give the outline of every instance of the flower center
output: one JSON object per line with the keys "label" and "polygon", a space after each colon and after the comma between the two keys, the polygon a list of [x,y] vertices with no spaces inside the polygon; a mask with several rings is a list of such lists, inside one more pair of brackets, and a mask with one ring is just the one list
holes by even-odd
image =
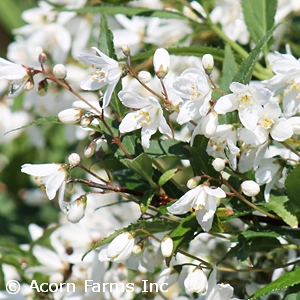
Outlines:
{"label": "flower center", "polygon": [[240,94],[236,99],[236,101],[239,102],[239,108],[244,109],[249,106],[252,106],[254,103],[250,94],[244,94],[240,96]]}
{"label": "flower center", "polygon": [[143,111],[141,110],[137,112],[134,116],[134,118],[138,118],[140,119],[140,123],[141,125],[145,125],[149,126],[151,124],[149,112],[147,111]]}
{"label": "flower center", "polygon": [[262,127],[267,130],[271,128],[273,126],[274,122],[272,119],[268,118],[266,114],[262,114],[264,115],[262,117],[258,124]]}
{"label": "flower center", "polygon": [[[291,83],[288,87],[285,92],[285,94],[289,94],[291,91],[295,90],[296,92],[300,93],[300,82],[298,82],[294,80],[293,79]],[[299,99],[300,97],[300,95],[298,94],[296,98]]]}
{"label": "flower center", "polygon": [[201,94],[198,90],[197,87],[194,83],[192,84],[188,87],[187,86],[186,90],[190,95],[190,100],[192,101],[201,96]]}
{"label": "flower center", "polygon": [[97,68],[93,65],[92,64],[92,68],[95,70],[90,74],[92,78],[90,78],[94,81],[97,80],[99,84],[100,83],[101,83],[106,76],[105,70],[102,69],[104,68]]}
{"label": "flower center", "polygon": [[215,149],[215,151],[220,151],[224,149],[226,145],[226,140],[222,137],[218,136],[220,137],[212,138],[211,137],[209,141],[210,147],[211,147]]}

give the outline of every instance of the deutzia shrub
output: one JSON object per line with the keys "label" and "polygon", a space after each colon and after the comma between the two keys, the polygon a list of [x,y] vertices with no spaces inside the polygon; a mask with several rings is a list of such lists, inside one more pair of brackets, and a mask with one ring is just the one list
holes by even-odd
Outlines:
{"label": "deutzia shrub", "polygon": [[[299,242],[300,146],[300,40],[295,30],[300,9],[297,1],[268,0],[204,1],[125,1],[41,0],[36,6],[21,12],[15,1],[5,1],[6,9],[0,9],[1,29],[15,27],[8,37],[16,36],[8,46],[6,57],[0,58],[0,191],[0,215],[3,220],[0,242],[0,298],[37,299],[203,299],[208,300],[251,299],[290,299],[300,292]],[[24,20],[20,24],[6,12],[19,13]],[[18,283],[10,280],[19,280],[20,294],[14,295]]]}

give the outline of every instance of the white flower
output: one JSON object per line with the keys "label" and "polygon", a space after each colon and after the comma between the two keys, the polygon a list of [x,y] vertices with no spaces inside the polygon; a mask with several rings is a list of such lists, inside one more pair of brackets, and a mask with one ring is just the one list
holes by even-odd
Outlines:
{"label": "white flower", "polygon": [[204,293],[207,287],[207,278],[203,271],[202,270],[197,268],[198,269],[194,269],[194,271],[188,274],[187,278],[184,281],[184,285],[186,289],[189,293]]}
{"label": "white flower", "polygon": [[217,157],[225,159],[229,159],[230,166],[235,170],[236,166],[237,155],[240,150],[236,145],[237,133],[233,126],[228,124],[223,124],[218,126],[215,133],[209,140],[206,151],[210,156]]}
{"label": "white flower", "polygon": [[171,267],[163,270],[159,275],[157,281],[158,286],[160,286],[165,283],[166,283],[168,287],[172,286],[173,284],[177,282],[179,275],[179,273],[172,267]]}
{"label": "white flower", "polygon": [[252,180],[245,180],[241,185],[242,192],[246,195],[250,197],[257,195],[260,191],[260,188],[258,184]]}
{"label": "white flower", "polygon": [[202,64],[205,71],[207,75],[211,74],[212,71],[214,67],[214,59],[212,55],[210,54],[205,54],[202,58]]}
{"label": "white flower", "polygon": [[108,246],[106,250],[106,254],[109,259],[117,263],[121,263],[127,260],[130,256],[131,255],[134,244],[134,239],[133,235],[129,232],[124,232],[116,237]]}
{"label": "white flower", "polygon": [[72,168],[76,166],[80,163],[80,157],[77,153],[73,153],[71,154],[70,154],[68,158],[68,162]]}
{"label": "white flower", "polygon": [[228,284],[217,284],[216,279],[216,268],[214,268],[210,275],[208,282],[208,286],[206,295],[205,296],[205,300],[230,300],[233,295],[233,288]]}
{"label": "white flower", "polygon": [[150,137],[158,130],[163,134],[170,136],[173,134],[165,119],[163,115],[163,112],[158,100],[153,97],[144,98],[135,93],[122,91],[117,94],[124,105],[130,108],[135,108],[140,110],[128,113],[124,118],[120,124],[119,129],[121,133],[130,132],[142,128],[141,134],[142,138],[142,145],[147,148],[149,148],[150,142]]}
{"label": "white flower", "polygon": [[57,191],[62,185],[67,176],[67,167],[63,164],[57,164],[53,163],[51,164],[38,164],[34,165],[30,164],[26,164],[22,165],[21,171],[24,173],[35,176],[35,179],[38,180],[38,185],[42,185],[45,186],[47,196],[50,200],[54,199]]}
{"label": "white flower", "polygon": [[181,107],[176,121],[180,124],[186,123],[192,120],[196,120],[202,116],[206,115],[209,109],[209,102],[211,99],[211,95],[212,91],[206,74],[203,69],[189,68],[183,72],[180,76],[175,79],[173,86],[174,92],[178,95],[185,101]]}
{"label": "white flower", "polygon": [[161,79],[165,77],[169,70],[170,62],[170,56],[168,52],[168,51],[163,48],[160,48],[155,51],[153,59],[154,70],[157,76],[157,77]]}
{"label": "white flower", "polygon": [[170,213],[177,215],[183,214],[188,212],[192,208],[196,210],[196,217],[198,222],[201,226],[203,230],[208,232],[211,228],[213,220],[214,215],[217,208],[217,199],[226,197],[225,193],[220,187],[213,189],[205,185],[199,185],[186,193],[178,200],[173,204],[167,208]]}
{"label": "white flower", "polygon": [[71,203],[68,209],[67,216],[68,221],[72,223],[77,223],[84,217],[86,205],[86,196],[85,196],[76,200]]}
{"label": "white flower", "polygon": [[114,89],[121,77],[122,73],[122,69],[117,61],[108,57],[98,49],[96,47],[92,47],[100,56],[92,54],[80,54],[78,57],[79,60],[88,65],[91,65],[94,70],[91,75],[81,82],[80,87],[85,90],[98,90],[107,85],[108,85],[103,98],[103,108],[108,106]]}
{"label": "white flower", "polygon": [[270,63],[272,69],[275,74],[271,79],[263,81],[263,84],[271,90],[273,91],[275,96],[279,94],[284,91],[283,101],[282,102],[284,115],[287,117],[294,115],[298,111],[300,104],[299,97],[300,75],[300,60],[296,58],[290,54],[281,54],[277,52],[268,54],[268,59]]}
{"label": "white flower", "polygon": [[169,235],[166,235],[163,239],[161,243],[161,251],[164,257],[168,258],[169,257],[172,255],[173,247],[173,241],[170,237]]}
{"label": "white flower", "polygon": [[143,83],[148,83],[150,82],[152,78],[151,74],[147,71],[140,71],[138,74],[138,79]]}
{"label": "white flower", "polygon": [[9,98],[13,98],[20,94],[23,90],[26,83],[29,77],[28,73],[26,68],[21,65],[13,63],[2,58],[0,58],[0,80],[2,79],[6,79],[11,81],[12,83],[10,86],[9,94]]}
{"label": "white flower", "polygon": [[66,109],[58,113],[58,117],[61,122],[67,124],[74,124],[80,121],[82,117],[84,110],[79,108],[68,108],[70,109]]}
{"label": "white flower", "polygon": [[214,107],[215,111],[219,114],[226,114],[227,112],[231,112],[237,109],[239,114],[240,121],[246,128],[250,130],[254,130],[258,122],[259,118],[259,109],[271,99],[271,91],[265,88],[258,88],[251,86],[242,84],[237,82],[233,82],[228,88],[234,93],[223,96],[219,99]]}
{"label": "white flower", "polygon": [[53,68],[53,74],[56,78],[61,79],[65,79],[67,75],[67,71],[65,66],[62,64],[56,64]]}

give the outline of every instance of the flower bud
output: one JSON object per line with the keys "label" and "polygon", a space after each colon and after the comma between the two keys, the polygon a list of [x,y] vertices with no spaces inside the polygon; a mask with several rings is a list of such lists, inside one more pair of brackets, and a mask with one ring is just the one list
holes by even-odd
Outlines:
{"label": "flower bud", "polygon": [[241,185],[242,192],[246,195],[250,197],[257,195],[260,191],[260,187],[259,186],[255,181],[251,180],[245,180]]}
{"label": "flower bud", "polygon": [[225,167],[225,162],[224,160],[220,158],[216,158],[212,163],[213,168],[218,172],[222,171]]}
{"label": "flower bud", "polygon": [[158,78],[163,79],[167,74],[169,70],[170,62],[170,57],[168,51],[163,48],[160,48],[155,51],[153,59],[154,70]]}
{"label": "flower bud", "polygon": [[34,85],[33,79],[31,78],[29,78],[26,82],[24,86],[24,90],[29,91],[32,89],[33,89]]}
{"label": "flower bud", "polygon": [[65,66],[62,64],[58,64],[53,67],[53,74],[56,78],[61,79],[65,79],[67,75],[67,71]]}
{"label": "flower bud", "polygon": [[41,81],[38,84],[37,89],[37,93],[39,96],[43,96],[47,94],[48,86],[49,85],[47,79],[45,79]]}
{"label": "flower bud", "polygon": [[144,243],[139,243],[135,245],[134,246],[132,250],[132,255],[135,257],[137,257],[141,255],[143,251],[144,247]]}
{"label": "flower bud", "polygon": [[207,75],[210,75],[211,74],[214,67],[214,59],[212,55],[210,54],[205,54],[202,58],[202,64],[205,71]]}
{"label": "flower bud", "polygon": [[207,278],[203,271],[200,269],[196,268],[193,272],[189,273],[187,277],[184,281],[184,285],[186,289],[189,293],[200,293],[205,292],[205,291],[207,288]]}
{"label": "flower bud", "polygon": [[82,117],[84,110],[83,110],[79,108],[69,108],[71,109],[66,109],[60,112],[59,111],[58,117],[61,122],[67,124],[74,124],[80,121]]}
{"label": "flower bud", "polygon": [[89,117],[86,117],[82,119],[80,123],[80,125],[84,128],[88,127],[91,123],[92,123],[93,119]]}
{"label": "flower bud", "polygon": [[157,281],[158,286],[162,286],[160,285],[165,284],[169,287],[176,283],[179,277],[179,273],[172,267],[171,267],[163,270],[159,275]]}
{"label": "flower bud", "polygon": [[89,158],[90,157],[95,153],[96,147],[97,145],[95,140],[94,140],[85,148],[84,153],[85,157]]}
{"label": "flower bud", "polygon": [[162,239],[161,246],[161,251],[163,256],[167,258],[171,256],[173,251],[173,240],[169,237],[171,236],[167,235]]}
{"label": "flower bud", "polygon": [[188,179],[187,186],[190,189],[192,189],[198,186],[201,180],[201,177],[199,176],[195,176],[197,177],[194,177],[189,180]]}
{"label": "flower bud", "polygon": [[140,71],[138,74],[138,79],[143,83],[148,83],[150,82],[152,78],[151,74],[147,71]]}
{"label": "flower bud", "polygon": [[83,217],[85,213],[86,203],[86,196],[81,196],[81,197],[71,203],[72,204],[67,214],[67,218],[69,222],[74,223],[76,223],[80,221]]}
{"label": "flower bud", "polygon": [[109,245],[106,252],[107,257],[112,261],[116,262],[117,263],[121,263],[127,260],[130,256],[132,254],[132,250],[134,245],[134,236],[129,232],[124,232],[116,237]]}
{"label": "flower bud", "polygon": [[130,46],[128,45],[123,45],[122,47],[122,51],[123,53],[126,57],[130,56]]}
{"label": "flower bud", "polygon": [[47,59],[47,55],[44,53],[40,53],[38,57],[38,60],[40,64],[44,64]]}
{"label": "flower bud", "polygon": [[76,166],[80,163],[80,156],[76,153],[71,153],[73,154],[69,155],[68,160],[68,162],[72,168]]}

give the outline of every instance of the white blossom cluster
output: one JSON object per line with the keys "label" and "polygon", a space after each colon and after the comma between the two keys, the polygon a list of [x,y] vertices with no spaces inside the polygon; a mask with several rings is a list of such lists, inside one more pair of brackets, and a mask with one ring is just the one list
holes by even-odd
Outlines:
{"label": "white blossom cluster", "polygon": [[[201,58],[170,55],[166,48],[173,46],[187,46],[191,42],[193,30],[190,24],[182,19],[117,15],[107,17],[114,37],[113,43],[119,60],[106,54],[95,46],[99,35],[99,15],[79,14],[73,11],[55,12],[56,3],[70,10],[85,7],[87,0],[57,1],[38,1],[38,7],[25,11],[21,17],[28,24],[15,30],[16,39],[8,48],[7,60],[0,57],[1,90],[9,86],[7,98],[0,105],[0,133],[27,125],[37,117],[58,116],[58,121],[69,128],[65,133],[66,143],[83,140],[102,122],[106,128],[106,133],[91,138],[83,152],[70,154],[66,163],[22,164],[21,172],[32,175],[49,200],[57,199],[61,212],[60,223],[44,230],[33,223],[29,228],[33,242],[37,241],[49,230],[53,230],[49,237],[51,249],[35,242],[31,250],[38,263],[26,267],[23,274],[32,280],[36,273],[42,273],[52,283],[76,282],[76,292],[70,292],[65,288],[52,294],[53,299],[133,299],[134,295],[117,289],[104,292],[100,296],[90,289],[86,292],[85,281],[125,284],[129,279],[136,285],[135,294],[141,293],[140,283],[149,278],[160,284],[166,283],[169,288],[167,294],[156,295],[154,299],[194,299],[193,294],[204,300],[233,299],[235,289],[229,284],[216,282],[216,269],[214,260],[204,263],[217,246],[209,233],[214,231],[213,224],[219,207],[230,209],[230,204],[221,204],[235,192],[246,201],[255,203],[256,196],[261,193],[264,201],[268,202],[273,189],[282,188],[288,171],[282,160],[298,161],[296,147],[285,147],[288,140],[297,141],[300,134],[300,61],[289,52],[284,54],[274,51],[268,54],[267,60],[274,75],[268,79],[244,84],[234,81],[229,86],[230,92],[215,96],[220,90],[215,83],[219,80],[213,56],[208,53]],[[90,158],[101,161],[98,157],[109,152],[110,144],[115,144],[126,154],[121,140],[130,133],[136,134],[143,149],[150,152],[153,141],[175,139],[186,143],[186,148],[195,146],[198,135],[207,138],[206,153],[213,158],[212,167],[221,178],[212,178],[207,174],[191,177],[187,182],[187,189],[181,186],[182,195],[166,204],[166,215],[169,220],[179,222],[188,214],[194,215],[201,231],[188,246],[189,256],[182,252],[174,254],[174,243],[167,229],[142,239],[139,230],[126,231],[120,230],[138,220],[155,219],[155,213],[149,208],[143,212],[135,202],[123,203],[119,200],[133,200],[124,196],[130,193],[129,189],[117,190],[117,186],[107,170],[100,172],[85,168],[82,160]],[[249,35],[238,0],[218,1],[210,16],[214,23],[220,23],[225,34],[234,41],[244,44],[249,44]],[[130,57],[142,51],[147,44],[154,48],[153,63],[136,73]],[[281,0],[275,18],[277,23],[294,10],[299,10],[298,1]],[[238,192],[226,186],[224,177],[233,173],[242,175],[252,171],[252,177],[242,180]],[[35,145],[41,148],[46,143],[39,129],[33,127],[24,129]],[[198,21],[195,11],[205,16],[202,5],[191,2],[194,11],[187,7],[182,12]],[[164,3],[157,1],[138,1],[137,7],[164,9]],[[9,105],[22,94],[24,110],[13,111]],[[82,257],[96,243],[113,233],[114,237],[108,242],[90,251],[82,261]],[[22,286],[22,299],[32,299],[32,290],[25,282]],[[126,114],[120,118],[111,103],[117,98]],[[76,167],[88,173],[84,179],[75,179],[70,176]],[[230,113],[236,113],[238,122],[231,124],[219,121]],[[5,279],[20,278],[7,265],[4,270]],[[106,122],[106,118],[119,121],[116,135]],[[7,135],[1,143],[8,142],[18,135],[21,131]],[[199,243],[207,243],[207,250],[199,251]],[[88,192],[81,187],[80,182],[90,187]],[[1,290],[0,297],[9,295]],[[224,247],[234,247],[225,241]],[[123,90],[117,89],[121,81]],[[200,257],[200,265],[194,254]],[[69,196],[71,187],[73,194]]]}

